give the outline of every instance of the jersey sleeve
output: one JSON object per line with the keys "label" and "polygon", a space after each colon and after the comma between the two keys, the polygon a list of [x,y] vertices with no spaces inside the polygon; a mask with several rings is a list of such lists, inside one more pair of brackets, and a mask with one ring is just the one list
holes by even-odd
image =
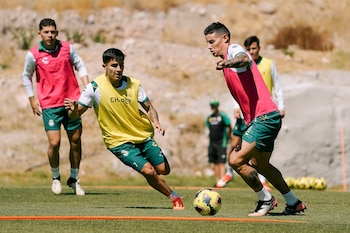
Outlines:
{"label": "jersey sleeve", "polygon": [[222,112],[221,113],[221,114],[223,118],[223,120],[226,126],[230,126],[231,124],[231,122],[229,118],[226,113]]}
{"label": "jersey sleeve", "polygon": [[[252,58],[248,52],[247,52],[245,48],[238,44],[231,44],[228,49],[227,60],[232,59],[234,59],[238,54],[243,53],[244,53],[249,57],[250,61],[250,67],[252,63]],[[243,67],[244,68],[229,68],[235,72],[239,73],[247,71],[247,68]]]}
{"label": "jersey sleeve", "polygon": [[71,43],[70,45],[70,58],[76,70],[78,71],[79,77],[87,76],[88,75],[86,67],[80,56],[78,54],[72,45]]}
{"label": "jersey sleeve", "polygon": [[145,92],[141,85],[139,86],[138,95],[138,102],[143,103],[147,101],[148,101],[148,97]]}
{"label": "jersey sleeve", "polygon": [[251,60],[251,56],[250,55],[241,45],[237,44],[231,44],[228,49],[228,59],[232,59],[236,57],[236,55],[240,53],[244,53],[248,55]]}
{"label": "jersey sleeve", "polygon": [[271,75],[273,82],[273,91],[276,98],[276,100],[278,107],[279,110],[283,110],[285,109],[284,100],[283,90],[278,78],[278,76],[275,64],[272,61],[271,66]]}
{"label": "jersey sleeve", "polygon": [[89,108],[93,107],[97,107],[99,103],[100,99],[100,92],[98,87],[93,86],[93,82],[92,82],[88,84],[83,91],[78,101],[79,104],[85,107],[89,107]]}
{"label": "jersey sleeve", "polygon": [[25,58],[23,74],[22,73],[23,84],[24,86],[28,97],[30,97],[34,96],[32,80],[33,74],[36,68],[36,62],[34,57],[32,53],[30,52],[28,52]]}

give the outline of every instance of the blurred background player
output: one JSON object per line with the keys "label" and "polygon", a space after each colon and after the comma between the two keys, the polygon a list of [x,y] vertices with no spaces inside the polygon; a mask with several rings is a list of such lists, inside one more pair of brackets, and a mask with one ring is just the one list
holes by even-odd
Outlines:
{"label": "blurred background player", "polygon": [[[261,74],[264,81],[271,95],[274,99],[277,105],[279,111],[282,117],[286,116],[285,115],[285,108],[283,90],[279,81],[277,72],[275,64],[272,60],[267,58],[260,55],[260,41],[257,36],[253,35],[245,39],[244,44],[246,49],[252,57],[257,65],[258,69]],[[244,132],[245,128],[244,121],[238,104],[235,100],[234,107],[234,118],[236,119],[236,123],[234,127],[232,139],[231,144],[231,148],[240,149],[241,138]],[[262,183],[267,189],[267,190],[271,191],[271,188],[268,183],[266,179],[263,175],[259,174],[258,175]]]}
{"label": "blurred background player", "polygon": [[[80,90],[74,70],[76,69],[85,87],[89,82],[87,71],[83,62],[73,47],[69,42],[57,40],[58,32],[54,19],[45,18],[40,21],[38,34],[42,40],[26,54],[24,66],[23,77],[24,86],[34,115],[42,116],[49,144],[47,152],[53,179],[51,188],[53,193],[60,194],[62,190],[59,164],[60,156],[59,152],[61,141],[61,125],[63,125],[68,137],[70,145],[69,159],[70,161],[70,176],[66,184],[73,189],[77,195],[85,195],[84,191],[81,187],[79,183],[78,175],[82,152],[81,145],[82,124],[80,118],[74,120],[70,120],[64,106],[64,98],[78,99],[80,95]],[[35,71],[36,73],[36,84],[38,103],[33,92],[33,85],[32,78]]]}
{"label": "blurred background player", "polygon": [[260,39],[256,36],[250,36],[244,41],[244,45],[246,49],[252,57],[257,65],[263,79],[271,95],[275,100],[276,104],[281,115],[283,118],[285,115],[285,108],[283,90],[279,80],[278,75],[275,64],[272,60],[267,58],[260,55]]}
{"label": "blurred background player", "polygon": [[214,173],[216,180],[215,187],[225,187],[226,183],[232,180],[233,175],[230,176],[229,179],[222,183],[222,178],[224,178],[226,170],[227,158],[227,145],[230,138],[232,129],[230,120],[226,113],[219,111],[219,102],[216,98],[210,101],[210,105],[212,112],[206,119],[206,125],[209,130],[208,160],[208,162],[214,164]]}

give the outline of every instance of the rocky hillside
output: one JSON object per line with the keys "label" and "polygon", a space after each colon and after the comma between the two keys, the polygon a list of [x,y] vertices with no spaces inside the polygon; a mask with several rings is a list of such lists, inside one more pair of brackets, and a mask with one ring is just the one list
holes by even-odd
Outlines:
{"label": "rocky hillside", "polygon": [[[150,11],[111,6],[103,9],[92,10],[83,16],[73,9],[62,11],[51,10],[46,12],[20,7],[0,9],[0,25],[3,43],[0,47],[0,85],[3,103],[0,107],[0,131],[1,159],[0,170],[2,182],[11,182],[8,174],[15,171],[20,173],[41,171],[48,172],[46,152],[47,148],[47,141],[40,117],[33,116],[21,82],[21,74],[26,51],[19,48],[23,43],[23,38],[29,38],[33,32],[35,37],[29,44],[33,45],[40,40],[36,35],[37,25],[42,17],[51,17],[57,21],[60,32],[59,39],[75,42],[75,47],[87,65],[91,79],[103,72],[101,55],[104,50],[111,47],[118,47],[127,54],[125,70],[125,74],[139,78],[159,113],[161,122],[167,129],[164,137],[157,135],[156,138],[168,157],[175,174],[192,175],[210,175],[210,168],[207,162],[207,137],[204,125],[205,116],[210,113],[209,100],[214,97],[219,98],[221,109],[230,115],[233,123],[232,108],[232,98],[228,92],[221,73],[215,70],[215,60],[207,50],[202,30],[213,21],[220,21],[228,25],[232,31],[233,42],[242,43],[245,37],[255,33],[261,38],[262,54],[275,60],[285,92],[286,114],[272,160],[286,175],[295,177],[304,176],[324,176],[331,186],[342,184],[341,143],[340,133],[343,126],[345,131],[345,140],[349,141],[350,133],[348,122],[350,115],[348,106],[350,77],[346,67],[346,59],[350,51],[350,47],[347,42],[350,38],[350,33],[345,30],[349,18],[348,14],[342,14],[349,6],[348,1],[333,2],[325,0],[311,0],[301,3],[295,0],[282,3],[276,0],[262,2],[253,1],[217,1],[220,3],[191,3],[178,5],[163,11],[152,10]],[[83,151],[84,157],[81,167],[81,179],[100,177],[104,174],[114,174],[121,176],[130,173],[130,169],[126,168],[105,149],[93,112],[91,109],[84,117]],[[334,51],[307,51],[291,46],[292,55],[273,48],[269,42],[281,27],[288,25],[298,25],[302,23],[325,30],[334,43]],[[62,168],[68,170],[68,151],[67,142],[64,137],[61,150]],[[350,157],[346,155],[347,168],[350,168]],[[345,144],[345,152],[349,151],[350,144]]]}

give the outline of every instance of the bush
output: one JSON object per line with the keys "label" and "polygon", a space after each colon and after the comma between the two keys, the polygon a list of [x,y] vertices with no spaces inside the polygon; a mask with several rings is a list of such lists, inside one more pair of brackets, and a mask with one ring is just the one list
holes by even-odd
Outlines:
{"label": "bush", "polygon": [[20,28],[11,30],[12,35],[13,37],[17,42],[21,50],[27,50],[29,49],[34,38],[35,34],[34,30],[28,30],[22,27]]}
{"label": "bush", "polygon": [[106,38],[107,37],[103,36],[103,32],[99,31],[92,37],[92,40],[97,43],[104,43],[102,44],[106,43]]}
{"label": "bush", "polygon": [[333,44],[329,38],[328,33],[317,30],[311,26],[289,26],[279,29],[277,35],[269,42],[272,44],[278,49],[287,49],[291,45],[297,45],[301,49],[309,50],[324,51],[328,51],[333,49]]}
{"label": "bush", "polygon": [[79,31],[69,32],[71,31],[66,30],[62,30],[66,35],[68,41],[72,43],[76,43],[80,44],[84,46],[88,46],[87,45],[85,41],[85,37],[84,33],[83,33]]}

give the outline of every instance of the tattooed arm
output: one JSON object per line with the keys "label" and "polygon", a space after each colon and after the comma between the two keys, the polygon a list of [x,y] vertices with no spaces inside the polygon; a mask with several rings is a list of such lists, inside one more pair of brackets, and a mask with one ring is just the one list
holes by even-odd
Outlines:
{"label": "tattooed arm", "polygon": [[242,52],[240,53],[238,53],[233,59],[223,60],[222,60],[217,63],[217,67],[216,69],[220,70],[224,68],[241,68],[249,66],[250,62],[250,58],[249,57],[246,53]]}

